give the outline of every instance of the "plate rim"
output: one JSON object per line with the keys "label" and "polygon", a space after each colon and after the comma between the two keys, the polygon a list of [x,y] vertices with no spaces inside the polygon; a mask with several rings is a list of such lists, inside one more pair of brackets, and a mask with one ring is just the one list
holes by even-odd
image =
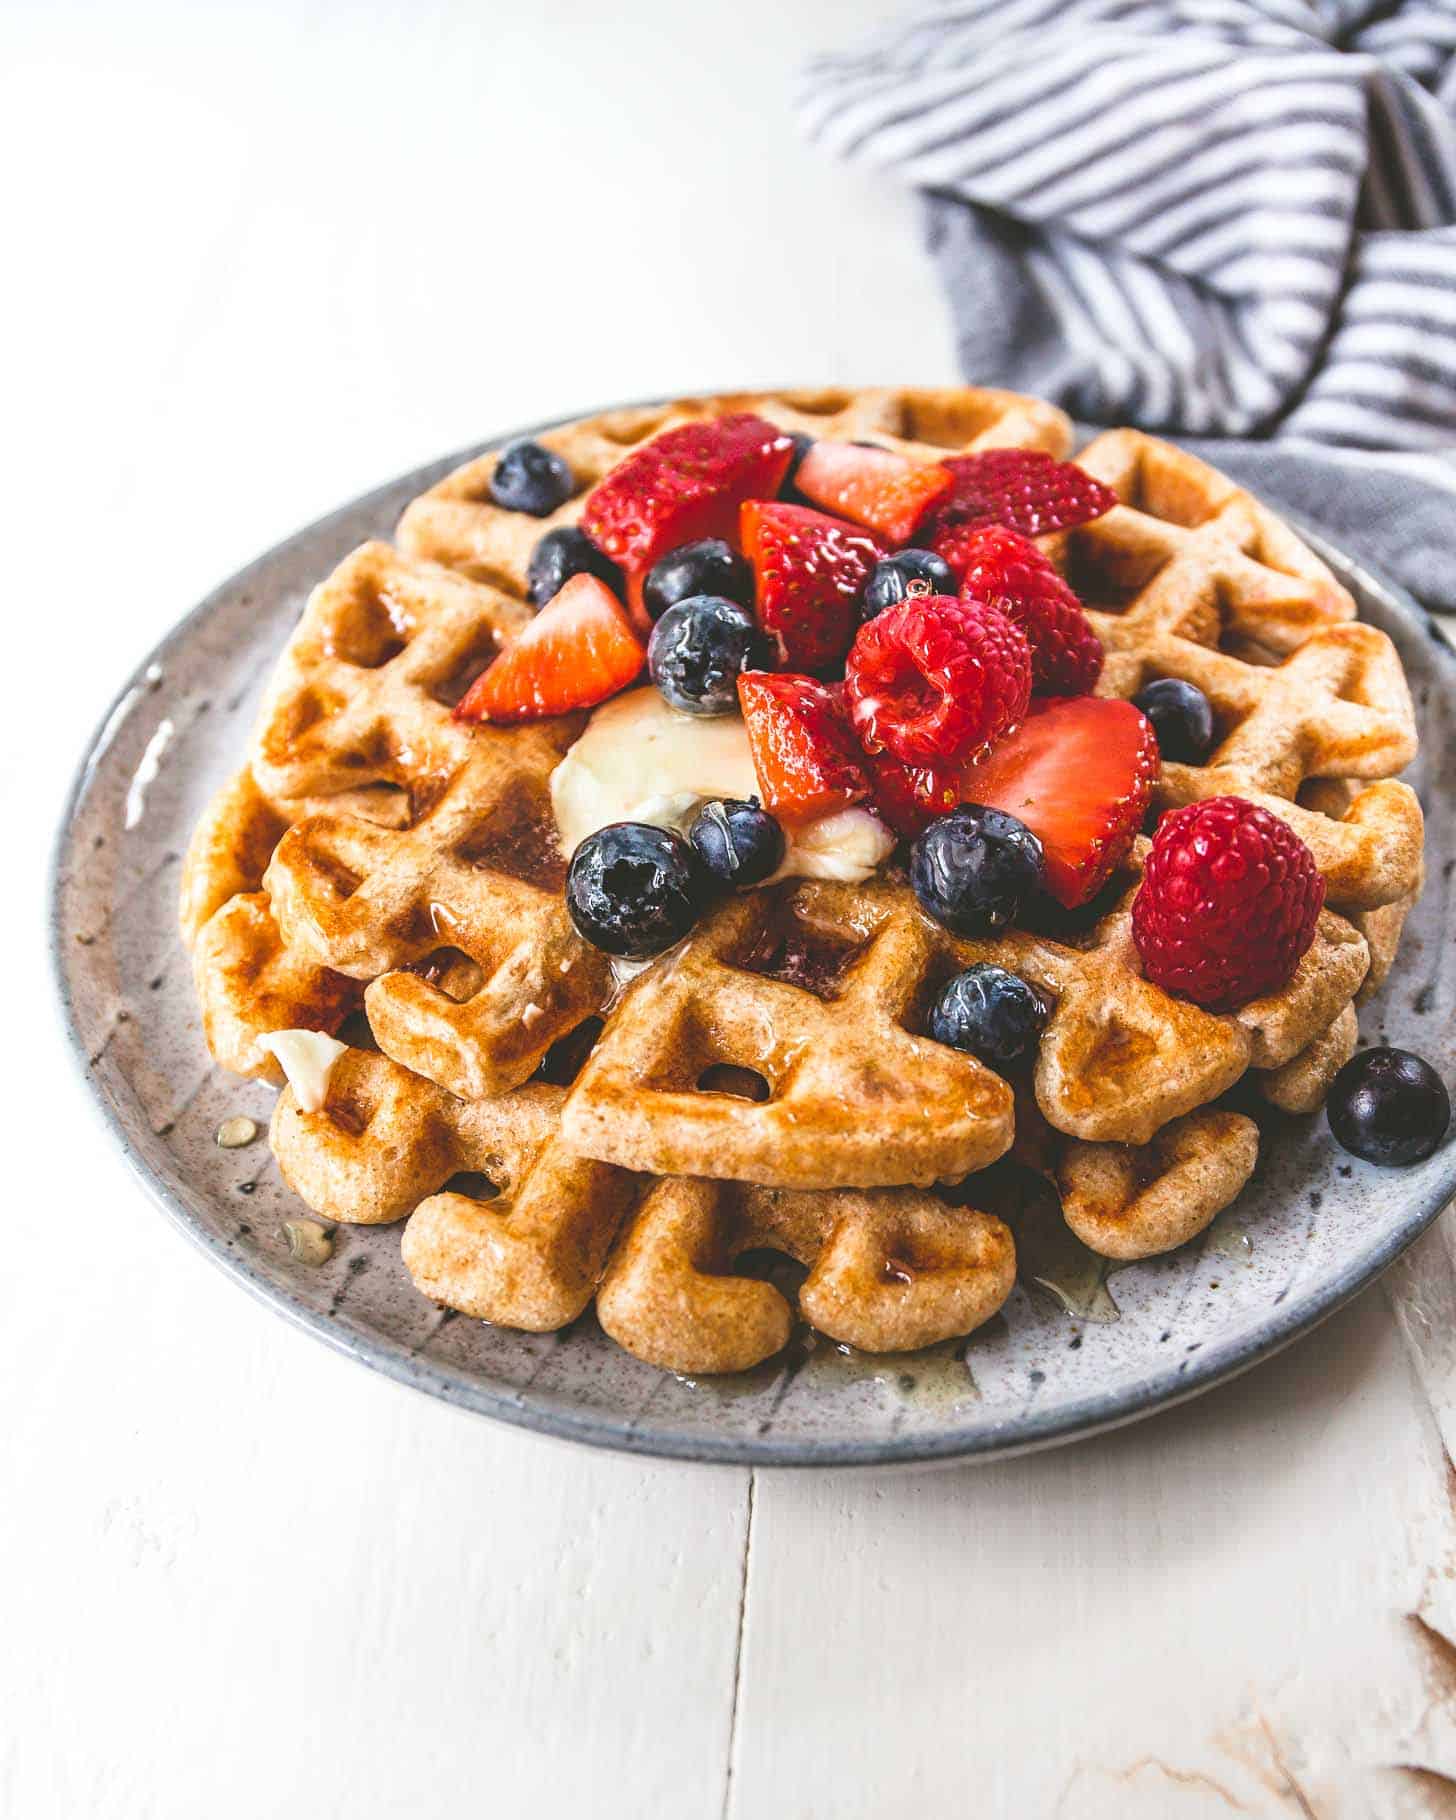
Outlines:
{"label": "plate rim", "polygon": [[[47,869],[48,952],[68,1051],[87,1102],[151,1201],[211,1262],[293,1326],[382,1375],[453,1406],[529,1432],[621,1453],[724,1466],[862,1469],[946,1465],[1006,1459],[1111,1431],[1179,1405],[1258,1366],[1316,1327],[1375,1281],[1435,1221],[1456,1190],[1456,1140],[1450,1144],[1445,1172],[1430,1181],[1369,1260],[1290,1298],[1260,1327],[1257,1341],[1232,1338],[1204,1343],[1192,1367],[1155,1369],[1114,1392],[1094,1391],[1043,1416],[1032,1410],[971,1431],[951,1427],[932,1435],[895,1435],[862,1441],[720,1436],[698,1430],[640,1427],[639,1418],[581,1409],[560,1400],[494,1386],[489,1381],[412,1355],[402,1344],[331,1321],[204,1227],[132,1142],[111,1094],[93,1071],[80,1033],[62,914],[73,820],[122,722],[124,709],[170,652],[238,590],[257,580],[296,547],[407,488],[423,491],[457,466],[519,437],[531,436],[603,411],[651,408],[671,401],[653,398],[557,416],[494,435],[374,486],[281,539],[213,588],[167,631],[133,668],[96,723],[66,792],[51,844]],[[1456,657],[1437,621],[1405,589],[1372,571],[1294,514],[1279,515],[1340,577],[1427,633],[1447,688],[1456,693]]]}

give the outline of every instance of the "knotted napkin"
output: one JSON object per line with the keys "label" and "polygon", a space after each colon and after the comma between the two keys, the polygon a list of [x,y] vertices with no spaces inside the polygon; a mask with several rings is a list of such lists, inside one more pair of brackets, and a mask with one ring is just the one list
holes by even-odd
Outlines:
{"label": "knotted napkin", "polygon": [[1090,424],[1131,423],[1173,436],[1396,576],[1434,609],[1456,610],[1456,0],[969,0],[892,24],[856,51],[822,56],[806,70],[799,103],[804,130],[828,151],[890,171],[925,195],[927,241],[948,290],[966,376],[1041,394]]}

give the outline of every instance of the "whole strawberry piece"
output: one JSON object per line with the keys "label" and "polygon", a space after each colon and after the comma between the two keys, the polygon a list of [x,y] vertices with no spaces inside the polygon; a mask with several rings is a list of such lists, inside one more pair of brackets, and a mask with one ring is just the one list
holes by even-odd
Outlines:
{"label": "whole strawberry piece", "polygon": [[655,561],[672,549],[705,538],[737,539],[739,506],[744,499],[775,495],[796,450],[791,438],[768,422],[747,412],[671,429],[636,448],[592,489],[584,504],[580,526],[595,545],[626,572],[631,602],[640,608],[642,583]]}
{"label": "whole strawberry piece", "polygon": [[806,676],[749,672],[739,678],[738,692],[751,754],[765,809],[790,820],[819,817],[867,800],[871,792],[863,761],[835,691]]}
{"label": "whole strawberry piece", "polygon": [[600,578],[582,572],[570,578],[556,595],[475,681],[453,712],[457,720],[506,723],[537,719],[594,706],[637,679],[645,654],[621,603]]}
{"label": "whole strawberry piece", "polygon": [[795,473],[795,484],[802,495],[828,511],[872,529],[896,543],[907,542],[931,506],[946,496],[952,483],[946,468],[938,463],[916,463],[895,451],[854,443],[814,442]]}
{"label": "whole strawberry piece", "polygon": [[1114,492],[1076,465],[1035,450],[992,449],[943,459],[941,464],[952,476],[952,487],[936,507],[932,528],[936,531],[957,523],[992,521],[1034,538],[1099,518],[1118,502]]}
{"label": "whole strawberry piece", "polygon": [[1281,820],[1268,810],[1232,795],[1195,802],[1162,817],[1132,910],[1133,936],[1147,979],[1216,1013],[1231,1010],[1285,987],[1313,940],[1326,889],[1309,847]]}
{"label": "whole strawberry piece", "polygon": [[1000,741],[987,757],[963,772],[959,781],[959,800],[998,808],[1018,818],[1038,836],[1044,849],[1046,891],[1067,909],[1079,907],[1096,895],[1129,848],[1140,827],[1159,766],[1157,739],[1147,718],[1127,701],[1085,697],[1050,702],[1033,710],[1023,725]]}
{"label": "whole strawberry piece", "polygon": [[996,606],[1024,630],[1032,651],[1032,692],[1044,696],[1090,695],[1102,670],[1104,650],[1078,599],[1042,552],[1021,533],[993,523],[959,527],[943,535],[955,554],[942,553],[960,575],[962,598],[981,600]]}
{"label": "whole strawberry piece", "polygon": [[847,661],[845,695],[853,727],[868,752],[886,751],[908,765],[928,765],[948,769],[969,762],[1025,716],[1030,696],[1031,655],[1024,633],[996,607],[973,601],[926,595],[910,597],[861,626]]}
{"label": "whole strawberry piece", "polygon": [[785,503],[752,501],[743,504],[740,516],[742,550],[754,569],[756,606],[760,625],[776,639],[785,666],[794,670],[809,670],[840,662],[847,653],[858,621],[858,604],[870,574],[889,549],[874,533],[814,510]]}

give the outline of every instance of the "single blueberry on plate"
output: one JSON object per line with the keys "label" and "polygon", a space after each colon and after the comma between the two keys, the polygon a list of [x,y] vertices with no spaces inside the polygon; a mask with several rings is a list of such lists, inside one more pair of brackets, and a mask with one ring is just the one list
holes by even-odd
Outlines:
{"label": "single blueberry on plate", "polygon": [[754,800],[712,799],[701,806],[688,829],[689,840],[706,867],[720,881],[732,889],[755,885],[770,877],[783,862],[787,844],[781,825]]}
{"label": "single blueberry on plate", "polygon": [[1426,1159],[1439,1147],[1449,1128],[1451,1108],[1448,1090],[1433,1068],[1419,1056],[1399,1048],[1377,1047],[1357,1054],[1337,1072],[1327,1098],[1327,1117],[1333,1135],[1343,1148],[1365,1161],[1385,1166],[1406,1166]]}
{"label": "single blueberry on plate", "polygon": [[744,671],[768,668],[771,648],[751,613],[743,605],[719,596],[699,595],[671,605],[653,628],[648,647],[649,676],[669,704],[687,713],[709,716],[726,714],[737,708],[737,680]]}
{"label": "single blueberry on plate", "polygon": [[556,510],[572,495],[573,479],[570,469],[560,455],[529,439],[521,439],[510,444],[501,452],[490,478],[489,489],[495,503],[505,509],[543,517]]}
{"label": "single blueberry on plate", "polygon": [[595,575],[621,597],[623,580],[621,569],[576,526],[562,526],[547,532],[537,541],[528,565],[527,585],[530,602],[538,609],[547,604],[574,575],[581,573]]}
{"label": "single blueberry on plate", "polygon": [[566,902],[573,924],[585,940],[608,954],[635,959],[649,958],[672,946],[689,932],[712,896],[712,882],[696,852],[679,834],[639,821],[612,823],[585,838],[576,848],[567,873]]}
{"label": "single blueberry on plate", "polygon": [[723,539],[709,538],[679,546],[658,560],[649,571],[642,588],[643,605],[654,622],[676,603],[697,595],[711,595],[731,600],[746,607],[753,603],[753,574],[746,560]]}
{"label": "single blueberry on plate", "polygon": [[880,561],[875,567],[865,588],[861,606],[861,618],[867,621],[907,597],[910,582],[925,582],[933,595],[955,597],[960,591],[954,572],[942,557],[930,550],[906,548]]}
{"label": "single blueberry on plate", "polygon": [[1159,679],[1149,683],[1133,697],[1133,704],[1144,713],[1153,726],[1161,757],[1170,763],[1201,764],[1212,749],[1215,737],[1215,726],[1211,704],[1205,693],[1194,685],[1177,679]]}
{"label": "single blueberry on plate", "polygon": [[1049,1016],[1049,1007],[1038,990],[1023,978],[999,966],[980,962],[946,982],[930,1011],[929,1032],[936,1041],[970,1053],[996,1068],[1016,1063],[1034,1049]]}
{"label": "single blueberry on plate", "polygon": [[1043,847],[1036,835],[1014,816],[982,805],[964,804],[934,821],[912,845],[909,879],[922,908],[955,933],[974,936],[999,929],[1014,921],[1023,903],[1040,888],[1044,871]]}

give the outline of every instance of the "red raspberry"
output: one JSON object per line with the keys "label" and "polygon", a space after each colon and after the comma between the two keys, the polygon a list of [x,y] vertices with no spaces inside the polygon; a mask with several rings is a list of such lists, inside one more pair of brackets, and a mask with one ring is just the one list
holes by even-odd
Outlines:
{"label": "red raspberry", "polygon": [[910,596],[861,626],[847,661],[845,693],[852,723],[868,753],[885,750],[908,765],[953,765],[973,759],[1025,715],[1030,696],[1031,656],[1024,632],[993,605],[941,596]]}
{"label": "red raspberry", "polygon": [[992,449],[966,455],[943,458],[939,464],[953,475],[952,489],[935,507],[933,525],[936,530],[957,523],[991,520],[1033,538],[1086,523],[1106,513],[1118,501],[1115,493],[1076,465],[1035,450]]}
{"label": "red raspberry", "polygon": [[957,526],[940,534],[935,547],[961,579],[962,597],[990,602],[1021,626],[1032,649],[1032,693],[1044,696],[1077,696],[1091,694],[1103,667],[1104,650],[1077,597],[1043,553],[1026,537],[999,524]]}
{"label": "red raspberry", "polygon": [[1164,816],[1157,829],[1132,914],[1133,935],[1147,979],[1214,1012],[1229,1011],[1286,986],[1312,942],[1326,887],[1308,847],[1281,819],[1266,810],[1234,795],[1193,803]]}

